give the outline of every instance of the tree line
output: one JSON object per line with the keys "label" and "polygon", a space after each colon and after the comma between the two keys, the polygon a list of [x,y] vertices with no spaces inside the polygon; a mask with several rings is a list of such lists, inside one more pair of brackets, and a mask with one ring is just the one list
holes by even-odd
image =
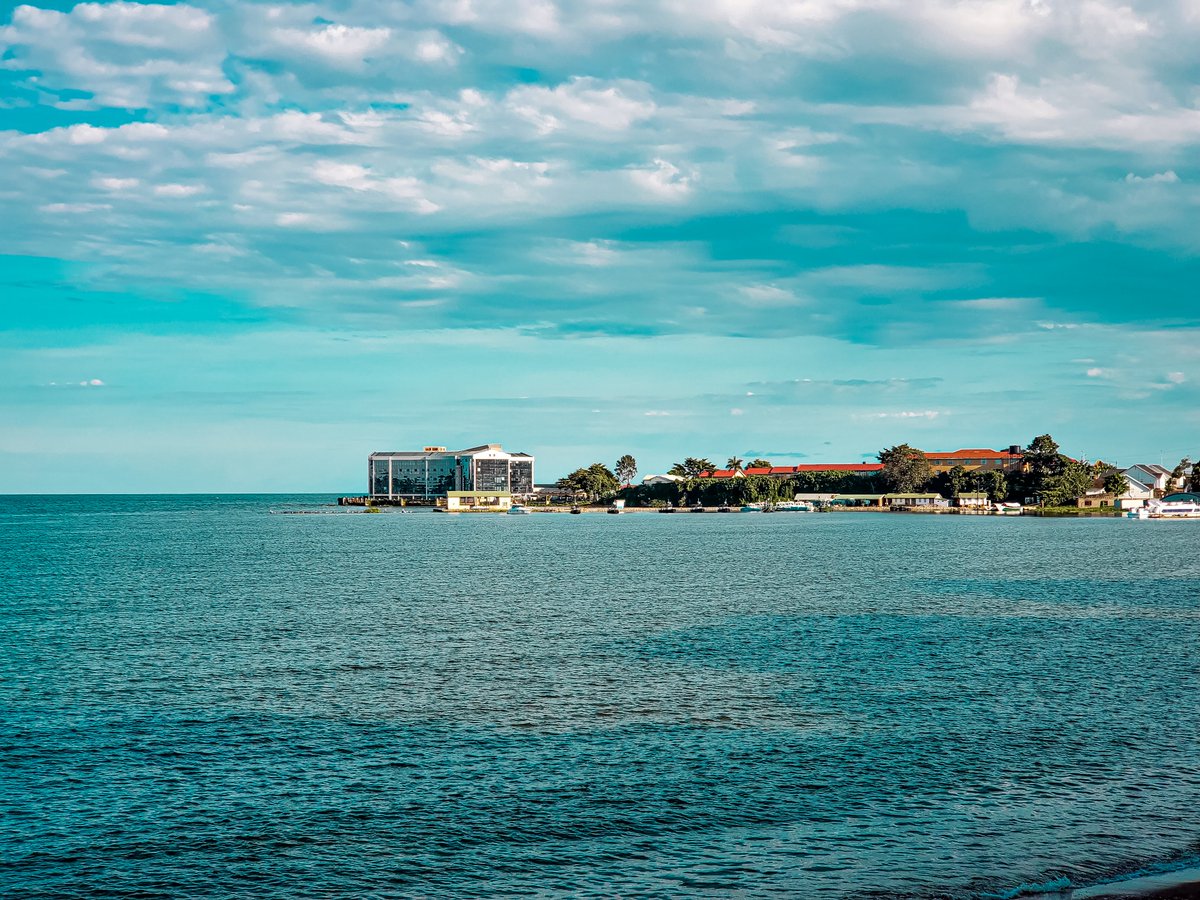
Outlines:
{"label": "tree line", "polygon": [[[796,493],[878,494],[883,493],[937,493],[948,498],[967,493],[985,493],[991,501],[1031,501],[1050,506],[1070,506],[1090,490],[1099,489],[1119,495],[1125,492],[1125,478],[1117,467],[1102,461],[1091,463],[1064,455],[1050,434],[1036,436],[1023,451],[1023,465],[1017,470],[983,470],[957,466],[936,474],[924,451],[903,443],[881,450],[877,457],[883,468],[877,473],[822,471],[795,473],[785,478],[761,475],[716,479],[705,476],[719,468],[710,458],[687,457],[667,470],[680,480],[667,484],[633,486],[638,469],[635,458],[628,454],[621,456],[612,469],[600,462],[578,469],[558,481],[558,486],[585,502],[608,501],[620,497],[632,506],[692,505],[721,506],[790,500]],[[1184,457],[1172,473],[1172,484],[1183,478],[1187,489],[1200,492],[1200,468]],[[741,470],[772,467],[770,460],[756,458],[747,463],[737,456],[728,458],[725,469]]]}

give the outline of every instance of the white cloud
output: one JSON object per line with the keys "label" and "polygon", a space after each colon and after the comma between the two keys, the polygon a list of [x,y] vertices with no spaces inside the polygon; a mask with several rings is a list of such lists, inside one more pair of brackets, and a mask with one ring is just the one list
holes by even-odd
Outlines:
{"label": "white cloud", "polygon": [[331,66],[354,69],[362,67],[371,55],[383,49],[390,41],[393,32],[388,28],[355,27],[338,24],[331,24],[315,29],[299,29],[289,28],[277,29],[270,36],[278,51],[285,55],[314,57]]}
{"label": "white cloud", "polygon": [[651,166],[631,169],[628,175],[634,184],[646,192],[664,199],[681,200],[691,193],[694,176],[686,173],[677,166],[663,159],[655,159]]}
{"label": "white cloud", "polygon": [[235,88],[220,69],[224,54],[212,14],[185,4],[169,5],[113,2],[109,3],[79,3],[69,13],[39,9],[32,6],[18,6],[12,13],[11,25],[0,29],[0,46],[7,45],[11,57],[4,67],[17,70],[37,70],[36,84],[53,89],[72,89],[91,92],[93,100],[73,104],[144,108],[161,101],[196,107],[205,103],[208,96],[231,93]]}
{"label": "white cloud", "polygon": [[1147,176],[1140,176],[1133,173],[1128,173],[1125,177],[1126,183],[1178,183],[1180,180],[1179,176],[1172,170],[1168,170],[1163,172],[1154,174]]}
{"label": "white cloud", "polygon": [[176,198],[184,198],[197,195],[205,190],[202,186],[196,185],[173,183],[155,185],[154,192],[157,196]]}
{"label": "white cloud", "polygon": [[588,77],[577,77],[552,89],[540,86],[526,86],[514,89],[505,97],[505,105],[516,115],[532,123],[541,134],[548,134],[571,124],[582,124],[613,132],[625,131],[655,114],[656,105],[649,97],[649,88],[644,83],[627,81],[614,84]]}
{"label": "white cloud", "polygon": [[1088,378],[1097,378],[1104,377],[1107,373],[1106,369],[1099,367],[1094,367],[1087,369],[1086,374]]}

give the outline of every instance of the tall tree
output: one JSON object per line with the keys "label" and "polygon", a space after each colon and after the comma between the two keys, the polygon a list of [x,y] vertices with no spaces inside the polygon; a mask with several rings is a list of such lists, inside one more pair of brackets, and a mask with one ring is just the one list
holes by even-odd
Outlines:
{"label": "tall tree", "polygon": [[637,476],[637,464],[635,458],[629,454],[623,454],[617,461],[614,470],[617,480],[623,484],[628,484]]}
{"label": "tall tree", "polygon": [[726,469],[741,470],[743,467],[744,460],[736,456],[733,456],[727,459]]}
{"label": "tall tree", "polygon": [[1168,485],[1168,493],[1181,487],[1190,488],[1190,482],[1194,469],[1193,464],[1189,457],[1184,457],[1172,471]]}
{"label": "tall tree", "polygon": [[1024,450],[1024,462],[1035,480],[1060,473],[1064,470],[1066,458],[1060,453],[1058,444],[1048,433],[1034,438]]}
{"label": "tall tree", "polygon": [[769,468],[773,467],[772,461],[760,458],[755,458],[748,464],[747,468]]}
{"label": "tall tree", "polygon": [[1045,503],[1052,506],[1071,506],[1090,489],[1094,487],[1096,478],[1092,466],[1064,457],[1063,469],[1056,474],[1050,475],[1044,480],[1040,493]]}
{"label": "tall tree", "polygon": [[880,451],[878,458],[883,465],[881,476],[884,484],[892,491],[900,493],[912,492],[924,487],[932,479],[932,469],[923,451],[906,444],[902,444]]}
{"label": "tall tree", "polygon": [[615,493],[620,486],[613,472],[601,463],[595,463],[588,467],[578,469],[558,481],[558,486],[571,490],[578,494],[585,496],[589,501],[593,501],[603,496]]}
{"label": "tall tree", "polygon": [[1125,477],[1121,470],[1115,466],[1098,460],[1092,467],[1095,479],[1101,484],[1105,492],[1120,496],[1126,492],[1127,486]]}
{"label": "tall tree", "polygon": [[692,478],[699,476],[701,472],[711,472],[716,468],[715,464],[706,458],[696,458],[688,457],[683,462],[674,464],[668,473],[677,477]]}

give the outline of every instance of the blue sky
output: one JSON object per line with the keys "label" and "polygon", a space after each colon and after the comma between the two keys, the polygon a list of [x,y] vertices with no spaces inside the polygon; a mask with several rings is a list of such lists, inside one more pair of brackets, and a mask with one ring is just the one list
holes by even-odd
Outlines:
{"label": "blue sky", "polygon": [[537,455],[539,481],[631,451],[646,474],[686,456],[766,455],[779,462],[859,460],[902,440],[932,450],[1020,443],[1049,430],[1070,453],[1127,464],[1200,454],[1200,156],[1200,12],[1194,3],[1024,0],[443,0],[264,3],[197,0],[190,4],[68,3],[0,7],[0,491],[362,491],[368,451],[496,441]]}

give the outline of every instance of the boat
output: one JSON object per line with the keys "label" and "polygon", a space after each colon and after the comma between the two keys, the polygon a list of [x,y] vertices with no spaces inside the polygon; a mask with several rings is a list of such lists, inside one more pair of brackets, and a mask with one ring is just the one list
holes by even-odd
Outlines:
{"label": "boat", "polygon": [[791,502],[783,502],[776,505],[776,510],[786,512],[811,512],[814,508],[811,503],[800,501],[793,501]]}
{"label": "boat", "polygon": [[996,502],[993,506],[993,510],[996,514],[1003,515],[1018,515],[1022,514],[1022,504],[1013,502]]}
{"label": "boat", "polygon": [[528,508],[519,504],[517,504],[510,507],[507,511],[507,515],[529,515],[530,511]]}
{"label": "boat", "polygon": [[609,514],[618,515],[624,512],[625,500],[622,499],[618,500],[614,500],[610,506],[606,511]]}
{"label": "boat", "polygon": [[702,505],[698,504],[694,506],[688,511],[694,513],[702,513],[706,511]]}
{"label": "boat", "polygon": [[741,507],[740,512],[746,513],[749,512],[759,512],[763,510],[762,504],[754,503],[747,503]]}
{"label": "boat", "polygon": [[583,510],[578,506],[572,506],[569,511],[571,513],[569,514],[578,515],[582,514]]}
{"label": "boat", "polygon": [[734,511],[732,507],[727,506],[723,506],[718,508],[717,512],[722,513],[730,513]]}
{"label": "boat", "polygon": [[1144,508],[1146,512],[1144,518],[1200,518],[1200,494],[1192,493],[1177,493],[1149,500]]}

